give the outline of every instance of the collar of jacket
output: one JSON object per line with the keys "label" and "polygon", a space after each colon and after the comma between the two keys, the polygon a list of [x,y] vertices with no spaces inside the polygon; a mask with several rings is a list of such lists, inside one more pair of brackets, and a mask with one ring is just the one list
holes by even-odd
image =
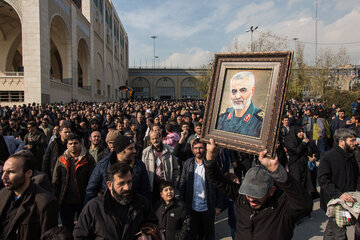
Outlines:
{"label": "collar of jacket", "polygon": [[[79,156],[75,162],[75,171],[80,167],[88,163],[88,162],[85,156],[87,152],[84,146],[82,146],[81,152]],[[69,162],[71,158],[70,154],[68,150],[66,150],[63,155],[59,158],[59,160],[66,168],[68,171],[70,168],[70,162]]]}

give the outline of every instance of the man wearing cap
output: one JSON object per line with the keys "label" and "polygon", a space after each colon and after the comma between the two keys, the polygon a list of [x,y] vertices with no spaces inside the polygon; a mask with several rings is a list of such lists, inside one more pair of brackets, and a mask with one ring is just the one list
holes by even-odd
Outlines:
{"label": "man wearing cap", "polygon": [[237,73],[231,78],[230,83],[230,99],[233,106],[232,108],[228,108],[225,113],[221,114],[218,118],[217,125],[216,129],[250,136],[256,137],[260,136],[261,129],[264,115],[263,111],[255,106],[252,100],[255,90],[255,79],[254,74],[250,72],[243,71]]}
{"label": "man wearing cap", "polygon": [[143,162],[139,159],[135,158],[136,152],[135,145],[134,141],[129,138],[125,136],[120,135],[115,138],[114,144],[114,150],[110,154],[100,161],[97,164],[91,175],[86,191],[85,202],[86,203],[93,198],[97,196],[99,192],[103,192],[107,189],[106,180],[106,174],[108,167],[117,162],[124,162],[129,164],[132,168],[133,173],[132,176],[133,188],[134,192],[142,195],[151,200],[151,196],[149,180],[146,168]]}
{"label": "man wearing cap", "polygon": [[262,165],[251,168],[246,174],[240,189],[238,184],[231,181],[224,177],[216,163],[217,152],[215,143],[212,138],[207,146],[207,152],[205,164],[206,175],[208,179],[216,188],[220,189],[233,200],[236,205],[236,239],[256,239],[267,240],[265,239],[287,240],[292,238],[296,222],[303,217],[309,215],[312,209],[312,201],[299,182],[289,175],[279,163],[277,158],[273,159],[265,157],[266,151],[260,152],[259,159]]}

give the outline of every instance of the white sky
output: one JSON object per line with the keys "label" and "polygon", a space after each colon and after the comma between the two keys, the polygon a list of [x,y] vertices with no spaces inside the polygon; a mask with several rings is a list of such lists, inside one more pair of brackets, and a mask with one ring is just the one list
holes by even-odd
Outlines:
{"label": "white sky", "polygon": [[[155,63],[161,67],[197,67],[212,60],[214,53],[224,52],[227,46],[237,37],[242,47],[246,48],[250,42],[250,33],[245,32],[252,26],[258,26],[258,30],[254,32],[254,40],[260,32],[271,31],[276,34],[288,39],[288,50],[294,50],[294,37],[305,44],[305,58],[308,64],[313,63],[315,56],[315,0],[274,0],[270,1],[212,0],[112,0],[115,7],[129,37],[130,67],[137,66],[152,66],[154,52],[152,35],[156,35],[156,56],[159,57]],[[330,47],[335,51],[341,46],[346,47],[351,57],[352,64],[360,64],[360,0],[318,0],[318,54],[322,48]]]}

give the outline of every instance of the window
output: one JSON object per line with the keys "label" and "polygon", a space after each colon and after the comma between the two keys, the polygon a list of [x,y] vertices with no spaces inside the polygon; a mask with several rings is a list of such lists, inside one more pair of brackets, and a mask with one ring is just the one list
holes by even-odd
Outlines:
{"label": "window", "polygon": [[0,102],[24,102],[24,91],[0,91]]}

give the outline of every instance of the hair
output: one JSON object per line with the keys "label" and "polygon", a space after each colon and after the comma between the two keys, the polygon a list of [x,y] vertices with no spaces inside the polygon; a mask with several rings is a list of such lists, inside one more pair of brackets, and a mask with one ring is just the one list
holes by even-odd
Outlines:
{"label": "hair", "polygon": [[340,109],[339,112],[341,112],[345,113],[345,110],[344,109]]}
{"label": "hair", "polygon": [[168,132],[173,132],[173,125],[169,122],[168,122],[165,127],[165,130]]}
{"label": "hair", "polygon": [[202,123],[200,122],[196,122],[194,127],[202,127]]}
{"label": "hair", "polygon": [[29,125],[30,127],[34,127],[37,126],[35,121],[30,121],[26,124]]}
{"label": "hair", "polygon": [[132,169],[129,164],[121,162],[115,162],[117,163],[113,164],[108,168],[107,173],[107,181],[113,182],[114,180],[114,175],[119,175],[119,177],[123,177],[129,173],[129,172],[132,173]]}
{"label": "hair", "polygon": [[191,141],[191,147],[192,149],[195,145],[200,143],[201,144],[205,145],[205,143],[201,142],[200,138],[193,138],[195,139]]}
{"label": "hair", "polygon": [[187,122],[182,122],[181,127],[184,125],[186,125],[190,126],[191,125]]}
{"label": "hair", "polygon": [[344,140],[344,142],[347,138],[351,138],[356,137],[356,132],[350,129],[346,128],[339,128],[341,129],[337,129],[334,134],[334,141],[337,145],[338,144],[340,140]]}
{"label": "hair", "polygon": [[162,192],[164,188],[169,187],[169,186],[173,188],[175,188],[174,184],[168,181],[161,181],[159,185],[159,189],[161,193]]}
{"label": "hair", "polygon": [[74,239],[71,233],[65,227],[61,227],[57,226],[58,227],[54,227],[45,232],[42,236],[41,239],[52,240],[72,240]]}
{"label": "hair", "polygon": [[59,125],[59,131],[61,131],[65,128],[67,128],[71,129],[71,123],[67,121],[65,121],[64,124],[63,123],[60,127]]}
{"label": "hair", "polygon": [[8,159],[11,158],[22,159],[23,163],[23,172],[25,173],[29,170],[35,171],[36,160],[33,154],[30,150],[22,150],[18,152],[11,155],[10,155]]}
{"label": "hair", "polygon": [[71,140],[78,140],[81,144],[82,140],[81,137],[79,135],[72,133],[67,137],[67,142],[69,142]]}
{"label": "hair", "polygon": [[159,124],[155,124],[151,126],[151,130],[153,130],[154,127],[159,127],[161,130],[161,125]]}
{"label": "hair", "polygon": [[[250,83],[251,81],[252,86],[255,86],[255,78],[253,74],[253,73],[245,71],[244,71],[236,73],[231,79],[230,82],[230,86],[232,86],[233,82],[233,81],[238,80],[249,79]],[[230,90],[231,92],[231,89]]]}

